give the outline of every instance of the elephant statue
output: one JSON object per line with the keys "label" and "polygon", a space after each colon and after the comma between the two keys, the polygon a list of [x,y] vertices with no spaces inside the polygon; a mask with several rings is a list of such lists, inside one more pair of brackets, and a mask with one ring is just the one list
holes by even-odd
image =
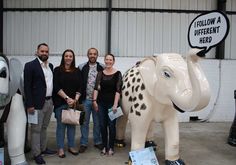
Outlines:
{"label": "elephant statue", "polygon": [[[23,97],[19,89],[23,89],[21,85],[23,84],[21,79],[23,71],[23,67],[19,60],[12,58],[10,60],[4,55],[0,53],[0,113],[1,123],[0,121],[1,128],[4,128],[4,122],[6,122],[7,130],[8,151],[11,161],[11,165],[26,165],[28,164],[25,158],[24,151],[25,136],[26,122],[26,118],[25,109],[23,101]],[[0,138],[4,140],[4,132]]]}
{"label": "elephant statue", "polygon": [[138,64],[131,68],[124,74],[123,79],[121,105],[125,115],[117,121],[117,141],[121,140],[124,136],[127,120],[128,119],[131,125],[131,150],[136,150],[144,148],[145,140],[149,139],[153,136],[154,122],[161,122],[163,126],[165,137],[165,165],[185,165],[184,161],[179,157],[179,126],[178,122],[177,111],[182,112],[199,111],[208,105],[210,98],[210,89],[208,81],[198,62],[198,61],[203,55],[199,49],[191,49],[185,60],[180,54],[171,53],[161,54],[146,58]]}

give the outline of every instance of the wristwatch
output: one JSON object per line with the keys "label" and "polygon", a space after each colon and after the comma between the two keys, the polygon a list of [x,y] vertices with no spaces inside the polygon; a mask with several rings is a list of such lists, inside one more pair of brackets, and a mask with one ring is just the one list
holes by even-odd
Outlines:
{"label": "wristwatch", "polygon": [[63,99],[67,100],[69,97],[67,96]]}

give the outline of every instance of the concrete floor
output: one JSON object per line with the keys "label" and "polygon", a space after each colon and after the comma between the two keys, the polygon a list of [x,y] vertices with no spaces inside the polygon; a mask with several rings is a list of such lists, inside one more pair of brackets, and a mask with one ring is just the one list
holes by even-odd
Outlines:
{"label": "concrete floor", "polygon": [[[231,123],[180,123],[180,154],[181,158],[185,161],[186,165],[236,165],[236,147],[231,146],[226,143]],[[127,164],[128,154],[130,147],[130,129],[128,124],[126,136],[127,135],[126,141],[128,145],[124,148],[115,148],[115,155],[110,157],[108,156],[100,156],[100,152],[95,148],[93,147],[92,138],[92,133],[90,128],[89,142],[90,140],[89,146],[85,153],[80,154],[77,156],[72,155],[66,151],[66,158],[62,159],[57,156],[45,157],[45,159],[48,165],[122,165]],[[157,124],[156,138],[155,141],[158,145],[157,154],[157,158],[160,165],[164,165],[164,141],[163,132],[160,124]],[[55,122],[51,122],[48,130],[48,134],[49,140],[48,147],[52,149],[56,149],[55,132]],[[26,155],[28,161],[31,165],[35,164],[30,154],[28,152]],[[78,126],[77,130],[76,141],[78,145],[79,143],[80,131]]]}

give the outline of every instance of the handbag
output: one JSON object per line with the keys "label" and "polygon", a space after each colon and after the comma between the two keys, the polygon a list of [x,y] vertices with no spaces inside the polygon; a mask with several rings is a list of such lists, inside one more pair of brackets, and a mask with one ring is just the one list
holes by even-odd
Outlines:
{"label": "handbag", "polygon": [[78,102],[76,102],[74,106],[74,110],[75,109],[81,112],[80,115],[80,120],[79,118],[80,122],[80,125],[84,125],[83,124],[85,120],[85,110],[84,105]]}
{"label": "handbag", "polygon": [[78,102],[76,102],[74,106],[74,110],[75,109],[79,111],[84,111],[84,105]]}
{"label": "handbag", "polygon": [[69,108],[69,109],[62,110],[62,114],[61,119],[62,123],[67,124],[76,125],[80,125],[80,121],[81,111],[80,111],[73,109]]}

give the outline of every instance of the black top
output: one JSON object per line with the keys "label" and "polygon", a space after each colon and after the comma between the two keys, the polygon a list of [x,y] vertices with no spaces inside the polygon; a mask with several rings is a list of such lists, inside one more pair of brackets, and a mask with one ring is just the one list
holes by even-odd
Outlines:
{"label": "black top", "polygon": [[67,95],[71,98],[74,99],[77,91],[78,92],[81,93],[82,87],[82,79],[81,72],[78,67],[77,69],[72,72],[67,72],[62,70],[59,66],[55,68],[53,74],[53,96],[54,108],[56,108],[62,105],[67,104],[64,98],[63,98],[56,93],[58,93],[61,88],[65,93]]}
{"label": "black top", "polygon": [[116,92],[121,93],[122,77],[121,73],[120,71],[114,72],[116,73],[109,75],[105,75],[102,70],[101,72],[99,72],[96,79],[96,83],[94,89],[98,91],[97,103],[98,102],[104,102],[113,104]]}

